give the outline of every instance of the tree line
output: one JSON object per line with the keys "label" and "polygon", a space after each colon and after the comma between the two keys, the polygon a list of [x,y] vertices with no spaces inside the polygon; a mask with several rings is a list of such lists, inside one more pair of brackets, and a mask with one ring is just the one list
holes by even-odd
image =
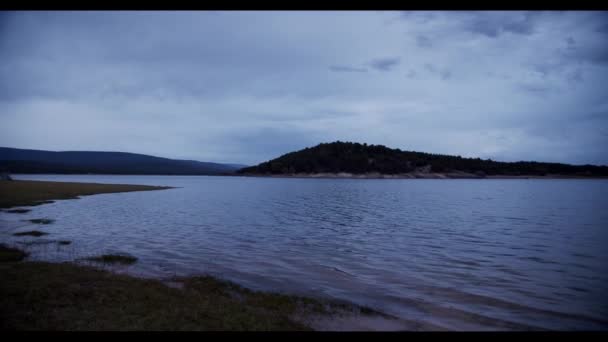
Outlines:
{"label": "tree line", "polygon": [[258,165],[241,169],[237,172],[241,174],[282,174],[305,173],[337,173],[344,172],[356,174],[372,173],[393,174],[408,173],[418,171],[422,168],[431,168],[427,171],[441,173],[458,171],[472,173],[479,175],[536,175],[541,176],[551,174],[581,176],[608,176],[608,167],[591,165],[573,165],[558,163],[546,163],[530,161],[508,162],[500,162],[489,159],[472,158],[392,149],[382,145],[372,145],[349,142],[336,141],[331,143],[324,143],[298,151],[289,153]]}

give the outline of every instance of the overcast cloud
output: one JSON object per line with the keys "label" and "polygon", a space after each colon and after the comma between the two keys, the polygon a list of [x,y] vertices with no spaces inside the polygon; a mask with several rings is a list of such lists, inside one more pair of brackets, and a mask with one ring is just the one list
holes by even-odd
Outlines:
{"label": "overcast cloud", "polygon": [[55,150],[114,150],[205,161],[255,164],[294,150],[336,140],[381,144],[401,149],[512,161],[523,160],[608,164],[608,16],[606,12],[13,12],[0,15],[0,146]]}

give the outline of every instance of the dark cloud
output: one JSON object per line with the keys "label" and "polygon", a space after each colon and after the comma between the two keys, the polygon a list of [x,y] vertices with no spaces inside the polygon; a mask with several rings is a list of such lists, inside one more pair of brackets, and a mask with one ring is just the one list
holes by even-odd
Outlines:
{"label": "dark cloud", "polygon": [[564,56],[571,59],[575,61],[589,62],[590,63],[603,65],[608,64],[608,44],[600,45],[590,45],[592,44],[586,46],[569,50],[564,52]]}
{"label": "dark cloud", "polygon": [[558,47],[554,49],[544,58],[539,58],[528,64],[531,70],[544,78],[551,77],[561,77],[570,82],[583,82],[583,73],[581,66],[586,63],[599,66],[608,65],[608,45],[602,43],[598,41],[588,40],[582,42],[568,35]]}
{"label": "dark cloud", "polygon": [[[594,163],[607,154],[605,114],[588,115],[584,113],[606,113],[605,95],[608,73],[606,12],[411,12],[400,14],[387,12],[36,12],[0,12],[0,146],[62,150],[84,149],[121,150],[180,158],[253,164],[302,147],[339,139],[383,144],[393,147],[496,158],[541,159],[558,156],[562,161],[587,160]],[[350,76],[368,76],[357,83]]]}
{"label": "dark cloud", "polygon": [[574,36],[569,32],[565,39],[565,43],[555,50],[554,54],[565,64],[573,64],[588,63],[596,65],[608,65],[608,44],[605,43],[608,41],[608,12],[582,12],[575,22],[575,25],[593,27],[596,29],[590,30],[583,35]]}
{"label": "dark cloud", "polygon": [[464,24],[466,29],[474,33],[484,35],[488,37],[495,38],[504,33],[509,33],[523,35],[530,35],[534,33],[536,21],[539,13],[531,12],[473,12],[465,19]]}
{"label": "dark cloud", "polygon": [[438,13],[434,12],[420,11],[404,11],[400,13],[400,19],[410,21],[419,22],[424,24],[437,18],[438,14]]}
{"label": "dark cloud", "polygon": [[596,32],[599,32],[604,34],[608,34],[608,22],[602,24],[596,28]]}
{"label": "dark cloud", "polygon": [[400,58],[394,57],[389,57],[385,58],[381,58],[375,59],[371,61],[369,63],[371,67],[377,70],[384,71],[388,71],[392,69],[397,66],[400,62]]}
{"label": "dark cloud", "polygon": [[594,17],[593,20],[597,22],[595,25],[595,31],[600,33],[607,34],[608,34],[608,11],[599,11],[594,13]]}
{"label": "dark cloud", "polygon": [[608,44],[597,41],[593,41],[582,43],[577,43],[573,38],[569,37],[566,41],[566,46],[557,49],[555,53],[556,58],[560,59],[562,66],[565,64],[592,63],[590,64],[604,65],[608,64]]}
{"label": "dark cloud", "polygon": [[359,68],[347,66],[337,65],[333,65],[329,67],[330,70],[334,72],[367,72],[367,69],[363,68]]}
{"label": "dark cloud", "polygon": [[595,111],[591,111],[584,114],[581,117],[582,120],[588,120],[594,123],[601,122],[605,125],[606,124],[608,123],[608,110],[599,110]]}

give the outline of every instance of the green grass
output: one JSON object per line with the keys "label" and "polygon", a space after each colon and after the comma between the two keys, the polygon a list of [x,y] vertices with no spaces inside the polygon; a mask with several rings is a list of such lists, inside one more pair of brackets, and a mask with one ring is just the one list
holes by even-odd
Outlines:
{"label": "green grass", "polygon": [[32,219],[28,220],[29,222],[37,224],[50,224],[54,222],[54,220],[50,219],[46,219],[42,218],[44,219]]}
{"label": "green grass", "polygon": [[0,308],[0,330],[230,330],[234,331],[245,330],[312,330],[295,317],[306,315],[332,314],[332,310],[342,308],[331,303],[314,299],[248,290],[238,285],[208,276],[177,278],[171,280],[182,284],[181,288],[170,287],[158,280],[144,279],[118,274],[88,266],[65,263],[19,262],[26,254],[15,249],[0,245],[0,297],[2,301]]}
{"label": "green grass", "polygon": [[64,199],[74,199],[80,196],[107,193],[169,189],[170,187],[136,185],[116,184],[79,183],[63,182],[34,181],[14,180],[16,181],[0,181],[0,208],[9,208],[19,206],[30,206],[51,203],[55,200]]}
{"label": "green grass", "polygon": [[37,237],[45,235],[48,235],[48,233],[35,230],[31,230],[33,231],[28,231],[15,233],[12,235],[17,236],[32,236]]}
{"label": "green grass", "polygon": [[136,262],[137,258],[129,255],[121,254],[106,254],[102,255],[93,257],[85,258],[85,260],[93,261],[108,264],[132,264]]}

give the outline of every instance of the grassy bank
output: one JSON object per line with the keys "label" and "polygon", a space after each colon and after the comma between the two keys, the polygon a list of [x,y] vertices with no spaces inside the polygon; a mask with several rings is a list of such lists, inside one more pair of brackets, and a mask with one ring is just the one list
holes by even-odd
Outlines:
{"label": "grassy bank", "polygon": [[81,183],[63,182],[33,181],[17,180],[15,181],[0,181],[0,208],[8,208],[18,206],[29,206],[43,204],[53,200],[68,199],[74,199],[80,196],[109,193],[170,189],[170,187],[151,186],[141,185],[113,184]]}
{"label": "grassy bank", "polygon": [[305,323],[307,317],[316,317],[360,309],[343,304],[325,302],[308,298],[253,291],[207,276],[172,279],[175,286],[169,286],[159,280],[143,279],[117,274],[91,267],[67,263],[52,263],[21,261],[27,254],[15,249],[0,245],[0,297],[2,301],[0,308],[0,329],[7,330],[266,330],[311,330]]}

